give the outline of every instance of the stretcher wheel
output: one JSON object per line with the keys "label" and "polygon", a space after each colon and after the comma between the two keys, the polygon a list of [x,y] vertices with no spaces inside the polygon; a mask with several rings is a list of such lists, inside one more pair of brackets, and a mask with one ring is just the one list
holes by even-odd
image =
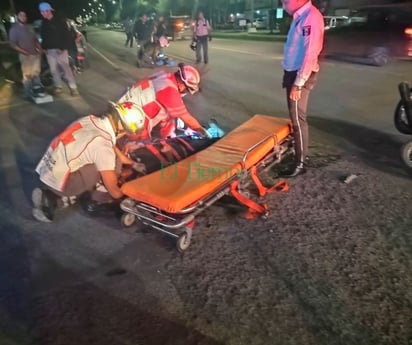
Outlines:
{"label": "stretcher wheel", "polygon": [[127,228],[130,227],[135,224],[136,220],[136,216],[134,214],[130,213],[124,213],[121,217],[121,224],[122,226]]}
{"label": "stretcher wheel", "polygon": [[190,245],[191,240],[189,234],[186,232],[179,236],[179,237],[176,244],[177,250],[181,253],[183,253]]}

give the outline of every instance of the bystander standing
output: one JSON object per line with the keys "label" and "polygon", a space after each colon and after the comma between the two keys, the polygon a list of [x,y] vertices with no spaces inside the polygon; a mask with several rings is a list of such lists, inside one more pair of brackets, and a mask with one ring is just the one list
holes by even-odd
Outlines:
{"label": "bystander standing", "polygon": [[[33,93],[43,93],[44,91],[40,84],[41,56],[42,50],[32,26],[27,25],[27,14],[23,11],[19,11],[17,14],[17,21],[10,30],[9,35],[9,45],[18,52],[21,66],[23,80],[22,80],[25,98],[29,98],[31,96],[37,96]],[[32,86],[38,86],[35,88]]]}
{"label": "bystander standing", "polygon": [[319,10],[312,4],[311,0],[283,0],[283,7],[293,18],[288,34],[284,49],[283,70],[284,68],[283,85],[286,90],[287,103],[290,117],[292,122],[293,128],[295,155],[295,166],[289,171],[284,172],[282,176],[289,177],[294,177],[306,172],[305,161],[307,157],[309,136],[309,132],[307,120],[307,109],[309,97],[311,91],[315,85],[319,68],[318,58],[323,46],[324,28],[324,22],[323,17]]}
{"label": "bystander standing", "polygon": [[208,52],[208,41],[212,40],[211,31],[211,27],[209,22],[204,16],[203,12],[199,12],[198,17],[193,27],[193,37],[197,40],[196,59],[196,63],[200,63],[202,54],[201,53],[203,50],[203,60],[206,65],[209,59]]}
{"label": "bystander standing", "polygon": [[126,35],[125,47],[127,47],[129,45],[131,49],[133,47],[134,35],[134,21],[129,16],[123,23],[124,30]]}
{"label": "bystander standing", "polygon": [[[138,66],[143,59],[145,52],[155,48],[153,43],[154,37],[153,38],[154,32],[154,26],[152,22],[153,21],[149,21],[147,15],[143,14],[140,19],[136,22],[134,30],[136,36],[140,47],[138,51]],[[151,62],[154,64],[154,61]]]}
{"label": "bystander standing", "polygon": [[70,91],[73,96],[78,95],[77,87],[73,73],[70,67],[68,50],[71,44],[71,38],[69,28],[65,19],[54,13],[54,11],[50,4],[46,2],[39,3],[40,12],[43,18],[41,28],[42,47],[46,52],[48,62],[54,83],[54,93],[57,94],[62,92],[62,81],[60,69],[64,72],[64,77],[69,85]]}

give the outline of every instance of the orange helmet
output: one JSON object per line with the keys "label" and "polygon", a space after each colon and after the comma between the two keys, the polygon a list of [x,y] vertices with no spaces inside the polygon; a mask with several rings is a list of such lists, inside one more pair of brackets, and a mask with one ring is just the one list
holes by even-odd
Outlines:
{"label": "orange helmet", "polygon": [[131,102],[126,102],[118,104],[112,104],[123,125],[125,129],[129,132],[136,133],[144,127],[145,118],[145,114],[142,108],[136,104]]}
{"label": "orange helmet", "polygon": [[192,94],[193,94],[199,91],[200,77],[200,75],[198,71],[195,67],[189,65],[185,65],[182,63],[180,63],[179,66],[178,74],[180,78],[185,85],[188,91]]}

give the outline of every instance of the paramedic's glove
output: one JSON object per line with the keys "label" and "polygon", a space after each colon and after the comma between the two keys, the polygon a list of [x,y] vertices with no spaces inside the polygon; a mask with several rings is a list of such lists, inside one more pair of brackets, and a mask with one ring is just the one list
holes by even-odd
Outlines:
{"label": "paramedic's glove", "polygon": [[126,144],[123,149],[123,152],[127,155],[131,152],[135,150],[145,146],[143,143],[139,142],[130,142]]}
{"label": "paramedic's glove", "polygon": [[132,164],[132,169],[137,172],[143,175],[145,175],[147,171],[146,172],[146,167],[144,163],[140,163],[136,162]]}
{"label": "paramedic's glove", "polygon": [[212,36],[210,34],[208,37],[209,42],[212,41]]}
{"label": "paramedic's glove", "polygon": [[201,127],[195,130],[195,131],[199,133],[203,138],[206,138],[211,139],[211,137],[209,133],[204,127]]}

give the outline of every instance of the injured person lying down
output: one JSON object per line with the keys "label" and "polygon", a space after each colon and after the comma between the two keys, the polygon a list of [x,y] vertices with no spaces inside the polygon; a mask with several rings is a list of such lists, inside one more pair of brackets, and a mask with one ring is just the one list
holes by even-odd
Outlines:
{"label": "injured person lying down", "polygon": [[121,178],[121,182],[129,181],[138,177],[143,176],[177,163],[193,154],[206,148],[216,142],[220,138],[204,138],[193,135],[184,135],[172,138],[155,140],[151,142],[142,143],[140,142],[130,142],[127,138],[118,141],[119,148],[123,150],[137,164],[128,168],[123,169]]}

